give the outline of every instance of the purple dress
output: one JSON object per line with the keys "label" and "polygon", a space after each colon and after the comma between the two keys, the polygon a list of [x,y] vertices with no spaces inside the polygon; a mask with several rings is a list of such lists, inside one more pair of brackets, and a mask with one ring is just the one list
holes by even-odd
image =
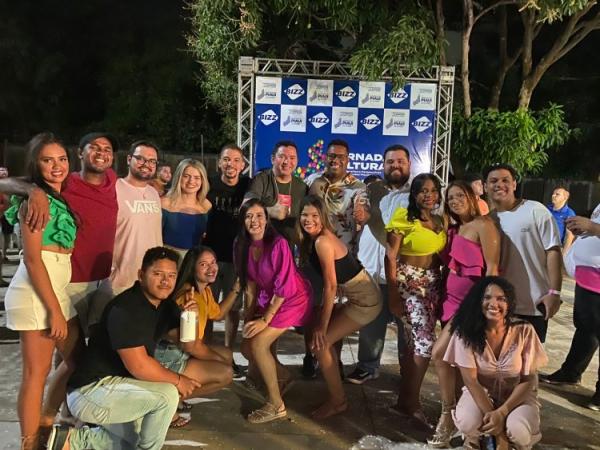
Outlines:
{"label": "purple dress", "polygon": [[442,314],[441,321],[444,323],[450,320],[454,316],[464,298],[474,284],[482,278],[485,273],[485,262],[480,244],[460,236],[456,227],[448,229],[448,244],[446,250],[441,258],[447,260],[447,265],[450,270],[446,283],[445,293],[442,304]]}
{"label": "purple dress", "polygon": [[[312,308],[312,295],[310,285],[306,279],[300,274],[295,265],[293,256],[286,240],[278,234],[269,246],[262,241],[252,241],[248,258],[248,279],[256,283],[257,289],[257,311],[260,315],[265,312],[273,296],[283,297],[284,301],[268,326],[275,328],[285,328],[293,326],[303,326],[309,321]],[[260,259],[256,262],[252,255],[253,249],[258,247],[263,249]]]}

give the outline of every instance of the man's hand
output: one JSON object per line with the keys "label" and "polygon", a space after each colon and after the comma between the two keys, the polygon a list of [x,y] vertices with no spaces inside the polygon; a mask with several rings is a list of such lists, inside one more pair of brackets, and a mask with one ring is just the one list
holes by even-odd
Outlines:
{"label": "man's hand", "polygon": [[281,220],[285,219],[289,214],[289,207],[283,205],[278,202],[278,203],[271,207],[267,207],[267,211],[270,217],[274,219]]}
{"label": "man's hand", "polygon": [[198,313],[198,305],[196,301],[194,299],[195,288],[192,286],[189,290],[185,292],[184,299],[184,303],[182,307],[183,310],[188,311],[193,311],[197,313]]}
{"label": "man's hand", "polygon": [[200,388],[202,385],[198,381],[188,377],[180,373],[179,381],[176,387],[182,399],[188,398],[193,392],[196,388]]}
{"label": "man's hand", "polygon": [[559,311],[561,304],[560,296],[553,294],[546,294],[541,298],[540,303],[544,304],[546,312],[545,316],[545,320],[549,320]]}
{"label": "man's hand", "polygon": [[600,224],[593,223],[589,218],[578,216],[567,218],[566,223],[567,229],[576,235],[580,235],[586,233],[596,235],[600,234]]}
{"label": "man's hand", "polygon": [[370,218],[370,214],[364,204],[360,202],[357,202],[354,207],[353,212],[353,217],[357,225],[363,225],[368,222]]}
{"label": "man's hand", "polygon": [[27,206],[26,223],[32,232],[36,232],[44,230],[45,227],[50,218],[49,213],[49,201],[45,192],[41,189],[33,185],[29,192]]}
{"label": "man's hand", "polygon": [[395,317],[400,318],[404,316],[405,309],[404,302],[399,293],[395,282],[388,284],[388,303],[390,311]]}

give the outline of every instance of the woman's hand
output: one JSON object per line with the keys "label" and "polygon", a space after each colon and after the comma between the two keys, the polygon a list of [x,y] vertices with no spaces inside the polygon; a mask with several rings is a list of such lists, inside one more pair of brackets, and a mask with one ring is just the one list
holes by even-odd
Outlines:
{"label": "woman's hand", "polygon": [[195,291],[195,287],[191,287],[191,289],[185,292],[184,297],[184,304],[182,305],[182,309],[186,311],[193,311],[197,313],[198,313],[198,305],[194,298]]}
{"label": "woman's hand", "polygon": [[394,285],[388,285],[388,303],[390,311],[395,317],[400,318],[404,316],[405,311],[405,307],[404,302],[398,291],[397,287]]}
{"label": "woman's hand", "polygon": [[68,331],[67,322],[61,310],[57,310],[49,313],[50,326],[49,333],[49,338],[56,340],[62,340],[66,339]]}
{"label": "woman's hand", "polygon": [[253,337],[264,330],[269,325],[262,319],[252,320],[246,323],[243,328],[243,338],[249,339]]}
{"label": "woman's hand", "polygon": [[499,435],[504,432],[505,425],[505,421],[507,414],[505,411],[505,408],[501,407],[494,410],[488,412],[484,415],[483,420],[483,424],[480,431],[486,434],[490,434],[495,436]]}
{"label": "woman's hand", "polygon": [[312,351],[317,352],[323,350],[327,348],[328,344],[326,336],[327,327],[326,327],[321,324],[316,326],[313,330],[312,338],[310,347]]}

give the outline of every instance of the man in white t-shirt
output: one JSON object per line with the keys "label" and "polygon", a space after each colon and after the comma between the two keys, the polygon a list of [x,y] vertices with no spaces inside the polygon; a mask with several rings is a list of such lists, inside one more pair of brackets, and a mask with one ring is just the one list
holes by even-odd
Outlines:
{"label": "man in white t-shirt", "polygon": [[132,286],[137,279],[137,270],[140,266],[145,252],[150,248],[162,246],[162,218],[160,198],[158,192],[149,183],[154,177],[158,161],[158,147],[150,141],[143,140],[135,142],[131,145],[127,160],[129,171],[126,177],[118,179],[116,183],[116,189],[118,209],[116,234],[111,271],[108,279],[102,282],[99,289],[100,293],[91,301],[105,303],[120,293]]}
{"label": "man in white t-shirt", "polygon": [[500,274],[514,284],[517,302],[515,311],[518,316],[532,323],[541,341],[545,340],[548,320],[556,314],[560,307],[560,292],[562,281],[561,269],[562,265],[560,236],[555,221],[546,207],[539,202],[515,198],[517,173],[514,168],[507,164],[497,164],[487,168],[484,172],[485,188],[493,209],[490,216],[497,221],[502,233],[502,246],[500,264]]}
{"label": "man in white t-shirt", "polygon": [[[384,150],[384,181],[375,182],[368,185],[365,209],[358,205],[354,209],[354,217],[358,225],[363,226],[358,245],[358,258],[367,271],[380,286],[383,298],[383,307],[377,318],[362,328],[359,334],[358,363],[354,371],[346,377],[347,381],[354,384],[361,384],[366,381],[378,378],[378,371],[383,350],[388,323],[396,318],[390,312],[388,304],[384,262],[386,243],[386,236],[385,225],[398,207],[407,207],[410,188],[410,154],[408,149],[401,145],[392,145]],[[403,347],[402,332],[398,332],[398,352]],[[401,321],[396,319],[398,327],[402,327]]]}

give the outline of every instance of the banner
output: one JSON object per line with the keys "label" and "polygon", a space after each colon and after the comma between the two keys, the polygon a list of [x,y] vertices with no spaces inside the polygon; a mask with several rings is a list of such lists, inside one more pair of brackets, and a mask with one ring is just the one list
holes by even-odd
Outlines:
{"label": "banner", "polygon": [[433,140],[435,130],[437,87],[434,83],[412,83],[393,91],[391,83],[350,80],[336,80],[264,77],[256,76],[255,81],[254,128],[254,172],[271,167],[271,153],[276,142],[287,139],[295,142],[298,148],[298,161],[297,175],[303,178],[315,172],[321,172],[325,169],[326,146],[331,140],[341,139],[347,142],[350,148],[349,172],[362,179],[371,174],[383,175],[383,152],[389,145],[400,144],[409,149],[413,174],[430,171]]}

